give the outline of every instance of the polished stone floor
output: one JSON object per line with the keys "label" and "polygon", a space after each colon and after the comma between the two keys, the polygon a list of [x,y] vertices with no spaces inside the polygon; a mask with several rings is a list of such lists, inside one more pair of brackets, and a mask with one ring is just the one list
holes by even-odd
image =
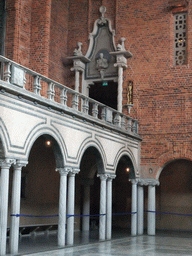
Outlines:
{"label": "polished stone floor", "polygon": [[160,256],[167,255],[171,256],[176,255],[180,255],[185,256],[192,255],[192,234],[184,232],[180,233],[172,232],[161,232],[160,234],[158,231],[156,236],[150,236],[144,235],[142,236],[132,237],[129,235],[125,237],[125,234],[121,232],[115,236],[112,240],[104,242],[98,242],[98,238],[95,232],[96,236],[89,240],[89,244],[87,245],[88,239],[85,233],[83,236],[77,233],[75,239],[76,246],[72,247],[67,247],[63,249],[59,249],[56,245],[55,241],[56,237],[55,235],[44,238],[40,236],[36,236],[35,238],[22,239],[20,243],[20,255],[37,256],[103,256],[119,256],[123,255],[136,256]]}

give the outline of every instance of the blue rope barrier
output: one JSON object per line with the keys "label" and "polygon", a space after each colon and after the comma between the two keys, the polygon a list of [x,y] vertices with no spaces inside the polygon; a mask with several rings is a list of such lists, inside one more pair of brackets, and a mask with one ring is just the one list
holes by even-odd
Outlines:
{"label": "blue rope barrier", "polygon": [[130,212],[126,213],[112,213],[112,215],[132,215],[138,213],[136,212]]}
{"label": "blue rope barrier", "polygon": [[[54,215],[34,215],[18,214],[12,214],[9,216],[20,217],[24,217],[39,218],[49,218],[56,217],[60,216],[58,214]],[[66,217],[92,217],[106,216],[106,214],[96,214],[92,215],[66,215]],[[132,215],[138,213],[136,212],[130,212],[126,213],[112,213],[112,215]]]}
{"label": "blue rope barrier", "polygon": [[188,214],[176,213],[160,212],[158,211],[145,211],[147,212],[161,214],[173,215],[184,216],[192,216],[192,214]]}
{"label": "blue rope barrier", "polygon": [[12,214],[9,216],[22,217],[28,217],[43,218],[48,218],[57,217],[60,215],[56,214],[58,215],[32,215],[18,214]]}
{"label": "blue rope barrier", "polygon": [[65,215],[68,217],[93,217],[104,216],[107,214],[97,214],[93,215]]}

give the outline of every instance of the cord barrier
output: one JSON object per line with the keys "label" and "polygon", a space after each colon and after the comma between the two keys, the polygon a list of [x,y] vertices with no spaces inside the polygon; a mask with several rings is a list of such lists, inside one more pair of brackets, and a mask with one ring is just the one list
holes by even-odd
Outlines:
{"label": "cord barrier", "polygon": [[132,215],[138,213],[136,212],[130,212],[126,213],[112,213],[112,215]]}
{"label": "cord barrier", "polygon": [[[33,215],[17,214],[12,214],[9,216],[20,217],[25,217],[40,218],[38,217],[45,218],[57,217],[60,215],[56,214],[58,215]],[[96,214],[94,215],[66,215],[66,217],[95,217],[100,216],[104,216],[107,214]]]}
{"label": "cord barrier", "polygon": [[60,215],[56,214],[58,215],[43,215],[45,216],[41,215],[32,215],[18,214],[12,214],[9,216],[20,217],[29,217],[40,218],[38,217],[43,218],[48,218],[57,217]]}
{"label": "cord barrier", "polygon": [[174,215],[187,216],[192,216],[192,214],[188,214],[176,213],[163,212],[155,211],[145,211],[147,212],[161,214]]}

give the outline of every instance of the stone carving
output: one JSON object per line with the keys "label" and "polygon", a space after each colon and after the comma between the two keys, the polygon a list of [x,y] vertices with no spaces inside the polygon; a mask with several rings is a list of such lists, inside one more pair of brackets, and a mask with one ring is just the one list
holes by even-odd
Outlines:
{"label": "stone carving", "polygon": [[83,43],[79,42],[77,43],[78,49],[75,49],[74,52],[74,56],[82,56],[83,55],[81,50],[82,44]]}
{"label": "stone carving", "polygon": [[99,10],[101,14],[101,18],[100,19],[98,22],[98,24],[103,25],[107,22],[106,18],[105,17],[106,7],[105,6],[101,6]]}
{"label": "stone carving", "polygon": [[100,52],[99,57],[96,62],[96,66],[98,70],[100,73],[102,79],[103,81],[104,75],[105,68],[106,70],[108,67],[108,61],[105,57],[104,59],[104,55],[105,54],[101,53]]}
{"label": "stone carving", "polygon": [[125,43],[125,38],[122,37],[121,40],[121,44],[118,44],[117,46],[117,50],[120,51],[126,51],[125,48],[124,41]]}

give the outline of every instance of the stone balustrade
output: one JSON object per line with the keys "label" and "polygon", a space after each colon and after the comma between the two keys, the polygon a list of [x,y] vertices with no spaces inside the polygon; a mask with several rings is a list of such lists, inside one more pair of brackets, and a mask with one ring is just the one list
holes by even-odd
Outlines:
{"label": "stone balustrade", "polygon": [[49,109],[56,109],[63,113],[67,112],[69,114],[75,115],[85,119],[94,123],[95,122],[101,125],[104,124],[112,128],[134,136],[138,136],[138,121],[126,115],[80,93],[55,81],[19,64],[4,57],[0,56],[1,73],[1,77],[0,85],[1,93],[6,92],[10,92],[19,97],[24,98],[31,100],[35,103],[49,106]]}

